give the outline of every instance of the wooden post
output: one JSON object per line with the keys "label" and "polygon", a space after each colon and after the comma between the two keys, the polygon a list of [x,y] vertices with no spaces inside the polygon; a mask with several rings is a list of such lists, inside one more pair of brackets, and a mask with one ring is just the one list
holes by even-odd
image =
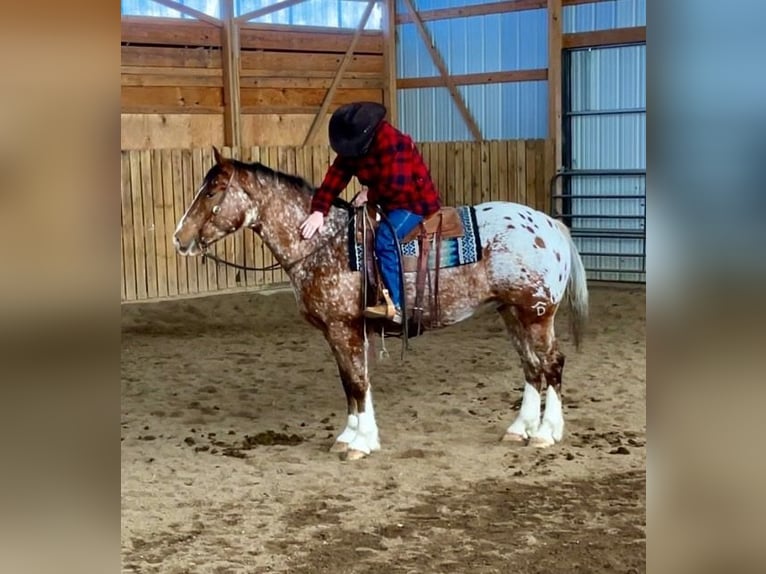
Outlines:
{"label": "wooden post", "polygon": [[396,34],[396,0],[383,0],[384,4],[382,29],[384,42],[383,46],[384,64],[384,85],[383,94],[384,104],[387,109],[387,121],[398,128],[397,99],[397,69],[396,65],[397,59]]}
{"label": "wooden post", "polygon": [[404,0],[422,39],[427,47],[434,62],[439,71],[441,76],[458,108],[464,120],[468,126],[475,140],[480,141],[484,139],[473,117],[467,107],[454,82],[449,73],[441,55],[434,45],[424,25],[422,20],[412,4],[412,0]]}
{"label": "wooden post", "polygon": [[319,110],[316,115],[308,133],[304,141],[304,146],[309,144],[315,136],[330,105],[344,73],[350,63],[357,44],[377,0],[369,0],[355,33],[336,74],[326,94]]}
{"label": "wooden post", "polygon": [[[562,0],[547,0],[549,53],[548,72],[548,138],[552,147],[551,153],[546,154],[549,163],[546,175],[546,188],[557,171],[563,166],[562,107],[562,17]],[[557,180],[555,193],[560,194],[562,189],[561,180]],[[561,201],[555,202],[556,210],[560,213]]]}
{"label": "wooden post", "polygon": [[239,26],[234,17],[233,0],[223,0],[221,5],[223,22],[222,47],[223,84],[224,92],[224,146],[241,147],[240,84],[239,39]]}

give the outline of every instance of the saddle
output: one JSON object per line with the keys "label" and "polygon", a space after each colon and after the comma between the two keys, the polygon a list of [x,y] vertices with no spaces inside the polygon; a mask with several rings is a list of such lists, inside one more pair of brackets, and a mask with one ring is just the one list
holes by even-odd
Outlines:
{"label": "saddle", "polygon": [[[415,300],[411,320],[417,327],[415,333],[419,334],[425,328],[434,328],[440,325],[439,287],[440,253],[442,240],[463,236],[465,232],[463,224],[456,207],[442,207],[439,211],[426,218],[400,241],[401,245],[417,240],[419,249],[417,257],[401,256],[402,265],[399,273],[415,273]],[[372,306],[382,302],[390,305],[390,300],[381,280],[379,268],[374,249],[374,238],[378,227],[385,224],[377,208],[368,204],[364,210],[363,222],[356,224],[357,241],[360,245],[366,240],[364,247],[364,269],[366,305]],[[428,326],[423,325],[423,319],[426,284],[428,281],[430,298],[430,322]],[[435,267],[429,269],[429,254],[435,249]],[[431,271],[433,271],[433,284],[431,284]]]}

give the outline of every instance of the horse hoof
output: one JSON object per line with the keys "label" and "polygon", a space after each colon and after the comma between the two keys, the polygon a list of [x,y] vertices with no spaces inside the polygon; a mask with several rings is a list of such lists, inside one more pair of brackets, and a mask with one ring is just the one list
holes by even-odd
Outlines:
{"label": "horse hoof", "polygon": [[554,445],[555,441],[547,439],[540,437],[532,437],[529,442],[529,446],[536,448],[547,448]]}
{"label": "horse hoof", "polygon": [[527,442],[525,438],[521,435],[517,433],[508,432],[501,438],[501,442],[507,442],[507,443],[523,445]]}
{"label": "horse hoof", "polygon": [[337,441],[330,447],[329,452],[334,453],[344,453],[348,451],[348,443],[340,441]]}
{"label": "horse hoof", "polygon": [[347,451],[346,456],[346,460],[350,461],[359,460],[368,456],[367,454],[359,450],[352,449]]}

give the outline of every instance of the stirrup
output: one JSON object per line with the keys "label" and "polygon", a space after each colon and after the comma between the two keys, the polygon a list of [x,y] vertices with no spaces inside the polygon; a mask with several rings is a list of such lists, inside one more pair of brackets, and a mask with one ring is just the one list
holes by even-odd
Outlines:
{"label": "stirrup", "polygon": [[398,325],[402,325],[402,315],[400,311],[395,308],[391,309],[388,308],[384,305],[378,305],[373,307],[369,307],[364,310],[364,316],[368,318],[381,319],[386,319]]}
{"label": "stirrup", "polygon": [[399,319],[398,323],[401,323],[401,314],[395,307],[387,289],[383,289],[382,291],[384,302],[374,306],[365,308],[364,312],[364,316],[370,318],[383,318],[397,322],[396,319]]}
{"label": "stirrup", "polygon": [[374,306],[365,308],[364,312],[364,316],[371,318],[379,318],[392,319],[396,316],[396,311],[395,307],[384,304],[380,304]]}

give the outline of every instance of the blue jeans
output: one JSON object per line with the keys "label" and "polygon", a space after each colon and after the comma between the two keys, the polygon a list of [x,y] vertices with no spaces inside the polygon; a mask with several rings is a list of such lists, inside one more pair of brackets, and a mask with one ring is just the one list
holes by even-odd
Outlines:
{"label": "blue jeans", "polygon": [[[385,221],[381,221],[376,234],[375,249],[380,266],[380,270],[383,281],[396,307],[401,310],[402,304],[402,295],[400,290],[399,265],[396,243],[391,228]],[[406,210],[401,209],[392,211],[387,214],[388,221],[394,229],[397,237],[400,241],[422,221],[423,217]]]}

